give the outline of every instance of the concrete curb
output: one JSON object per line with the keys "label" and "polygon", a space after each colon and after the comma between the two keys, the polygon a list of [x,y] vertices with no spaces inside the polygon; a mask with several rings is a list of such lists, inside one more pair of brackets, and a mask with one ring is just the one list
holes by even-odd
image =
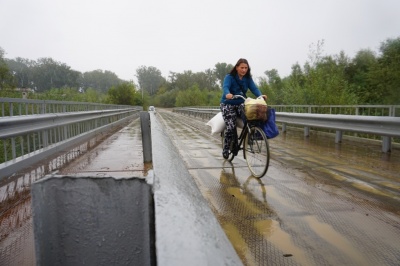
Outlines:
{"label": "concrete curb", "polygon": [[155,223],[156,249],[157,265],[243,265],[232,245],[188,171],[176,148],[165,131],[155,114],[150,114],[151,126],[153,158],[154,182]]}

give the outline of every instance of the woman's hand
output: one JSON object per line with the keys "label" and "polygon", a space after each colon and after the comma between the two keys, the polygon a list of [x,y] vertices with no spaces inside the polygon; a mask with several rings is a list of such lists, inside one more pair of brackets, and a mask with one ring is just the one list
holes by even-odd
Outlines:
{"label": "woman's hand", "polygon": [[268,97],[266,96],[268,95],[261,95],[264,99],[266,101]]}
{"label": "woman's hand", "polygon": [[233,94],[229,94],[231,93],[227,94],[226,93],[226,97],[225,95],[226,99],[228,99],[228,100],[233,98]]}

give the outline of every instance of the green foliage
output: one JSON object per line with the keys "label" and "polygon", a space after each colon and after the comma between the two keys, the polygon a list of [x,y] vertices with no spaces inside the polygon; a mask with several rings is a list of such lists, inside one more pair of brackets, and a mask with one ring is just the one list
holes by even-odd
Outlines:
{"label": "green foliage", "polygon": [[173,84],[174,88],[178,89],[179,90],[186,90],[191,87],[195,85],[196,83],[193,72],[189,70],[187,70],[182,73],[177,73],[175,82]]}
{"label": "green foliage", "polygon": [[287,77],[283,79],[283,93],[282,98],[279,102],[282,104],[288,104],[290,105],[299,104],[303,102],[303,91],[302,93],[306,80],[306,76],[301,67],[297,62],[296,64],[292,65],[292,70],[291,74]]}
{"label": "green foliage", "polygon": [[6,63],[4,56],[5,53],[3,49],[0,46],[0,90],[8,88],[13,88],[15,87],[13,77],[10,72],[9,69],[8,65]]}
{"label": "green foliage", "polygon": [[176,89],[172,89],[156,95],[154,99],[154,106],[164,107],[167,108],[175,107],[175,102],[179,91]]}
{"label": "green foliage", "polygon": [[69,88],[64,88],[60,89],[55,88],[48,90],[42,92],[29,94],[29,98],[32,99],[46,100],[67,101],[82,101],[80,98],[79,92],[75,89]]}
{"label": "green foliage", "polygon": [[378,99],[375,100],[383,104],[400,104],[400,37],[396,39],[389,39],[382,43],[380,49],[381,55],[378,59],[377,64],[373,65],[370,72],[368,74],[371,87],[375,88],[378,92],[375,94]]}
{"label": "green foliage", "polygon": [[29,88],[34,84],[33,69],[34,65],[35,67],[36,62],[34,61],[18,57],[15,59],[7,59],[6,61],[11,73],[13,73],[14,79],[15,82],[17,87],[22,88]]}
{"label": "green foliage", "polygon": [[219,90],[219,88],[217,84],[216,83],[215,77],[212,70],[209,69],[204,72],[201,72],[193,73],[192,78],[193,85],[196,84],[200,89],[209,90],[207,91]]}
{"label": "green foliage", "polygon": [[22,98],[22,94],[21,92],[9,89],[1,89],[0,92],[0,97],[9,98]]}
{"label": "green foliage", "polygon": [[175,106],[179,107],[190,106],[201,106],[206,105],[207,101],[207,95],[204,90],[200,90],[200,88],[196,85],[195,85],[190,88],[186,90],[180,90],[178,93],[176,100]]}
{"label": "green foliage", "polygon": [[283,83],[276,69],[273,69],[269,71],[264,71],[268,78],[260,78],[259,87],[259,88],[263,95],[267,95],[268,98],[267,101],[268,104],[283,104],[283,100],[284,88]]}
{"label": "green foliage", "polygon": [[369,77],[371,69],[375,68],[377,63],[377,59],[375,54],[373,51],[366,49],[368,50],[360,50],[353,59],[348,66],[346,70],[346,77],[349,83],[350,89],[358,98],[358,102],[362,104],[366,104],[373,103],[378,101],[379,96],[375,94],[379,91],[370,85],[370,79]]}
{"label": "green foliage", "polygon": [[322,48],[323,42],[319,42],[317,48],[311,51],[310,60],[305,63],[303,69],[297,64],[292,66],[292,72],[290,76],[281,81],[276,72],[265,72],[270,78],[268,85],[274,88],[275,93],[274,97],[283,99],[282,100],[274,99],[274,103],[276,102],[284,104],[331,105],[343,104],[357,104],[357,95],[351,91],[346,74],[346,70],[349,64],[349,60],[343,52],[334,57],[330,56],[322,56]]}
{"label": "green foliage", "polygon": [[52,88],[75,87],[79,86],[77,80],[79,75],[78,71],[71,70],[71,68],[65,64],[54,60],[51,58],[41,58],[37,60],[37,63],[32,67],[33,85],[34,89],[38,92],[42,92]]}
{"label": "green foliage", "polygon": [[60,89],[53,89],[40,93],[29,93],[28,96],[29,99],[51,100],[64,101],[89,102],[98,103],[105,103],[106,95],[102,94],[97,91],[93,89],[89,89],[85,92],[80,92],[75,88],[62,88]]}
{"label": "green foliage", "polygon": [[89,88],[91,88],[102,93],[107,93],[108,89],[114,86],[116,86],[124,82],[123,80],[119,79],[117,75],[111,71],[95,70],[93,71],[86,72],[81,75],[79,75],[78,79],[78,83],[79,83],[81,88],[85,90]]}
{"label": "green foliage", "polygon": [[111,87],[108,91],[108,96],[107,103],[111,104],[126,105],[138,106],[142,105],[142,101],[140,93],[136,91],[134,84],[126,82],[119,85]]}
{"label": "green foliage", "polygon": [[99,92],[99,91],[92,88],[88,88],[85,92],[81,93],[84,97],[85,100],[83,101],[87,102],[100,103],[104,103],[106,99],[106,94],[102,93]]}
{"label": "green foliage", "polygon": [[155,67],[149,66],[151,67],[141,66],[136,71],[136,77],[137,77],[140,89],[141,90],[148,93],[150,96],[155,95],[163,83],[165,83],[165,79],[161,76],[161,71]]}
{"label": "green foliage", "polygon": [[50,58],[41,58],[35,61],[18,57],[15,59],[6,59],[5,61],[9,69],[9,73],[15,82],[15,86],[22,88],[29,88],[33,89],[37,92],[43,92],[55,88],[79,88],[85,90],[89,88],[95,89],[101,93],[106,93],[109,88],[116,85],[121,84],[124,80],[119,79],[116,74],[110,71],[95,70],[89,72],[81,73],[72,69],[64,63],[58,62]]}
{"label": "green foliage", "polygon": [[210,91],[218,91],[222,88],[221,87],[219,83],[217,83],[217,79],[215,71],[211,69],[207,69],[204,73],[205,74],[204,78],[205,80],[205,84],[204,88],[205,88]]}
{"label": "green foliage", "polygon": [[233,67],[233,65],[231,64],[221,63],[217,63],[215,66],[215,71],[214,69],[215,75],[216,77],[219,82],[220,87],[222,88],[224,79],[226,75],[230,72]]}
{"label": "green foliage", "polygon": [[207,101],[206,99],[207,104],[205,105],[210,106],[219,106],[222,94],[222,90],[217,90],[219,91],[212,91],[207,93]]}

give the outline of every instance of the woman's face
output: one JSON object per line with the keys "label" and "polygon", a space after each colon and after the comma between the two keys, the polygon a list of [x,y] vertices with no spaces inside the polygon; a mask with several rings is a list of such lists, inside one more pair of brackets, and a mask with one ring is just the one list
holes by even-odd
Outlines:
{"label": "woman's face", "polygon": [[236,69],[239,76],[241,78],[246,75],[246,74],[248,70],[248,65],[245,63],[240,63],[240,65],[235,67],[237,68]]}

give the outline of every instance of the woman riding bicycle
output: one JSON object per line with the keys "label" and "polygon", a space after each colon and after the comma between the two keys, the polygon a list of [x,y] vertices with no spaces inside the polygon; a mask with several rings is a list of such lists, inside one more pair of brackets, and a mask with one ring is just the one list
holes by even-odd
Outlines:
{"label": "woman riding bicycle", "polygon": [[234,129],[236,131],[236,120],[238,116],[244,120],[245,120],[244,105],[244,100],[241,98],[231,99],[235,95],[241,95],[246,98],[246,94],[249,89],[257,97],[262,96],[266,99],[266,95],[261,95],[260,91],[255,84],[251,75],[251,70],[247,60],[240,58],[237,62],[230,72],[230,73],[225,76],[223,86],[223,91],[220,103],[220,107],[226,126],[224,138],[224,142],[222,155],[226,160],[229,155],[229,144],[232,138]]}

